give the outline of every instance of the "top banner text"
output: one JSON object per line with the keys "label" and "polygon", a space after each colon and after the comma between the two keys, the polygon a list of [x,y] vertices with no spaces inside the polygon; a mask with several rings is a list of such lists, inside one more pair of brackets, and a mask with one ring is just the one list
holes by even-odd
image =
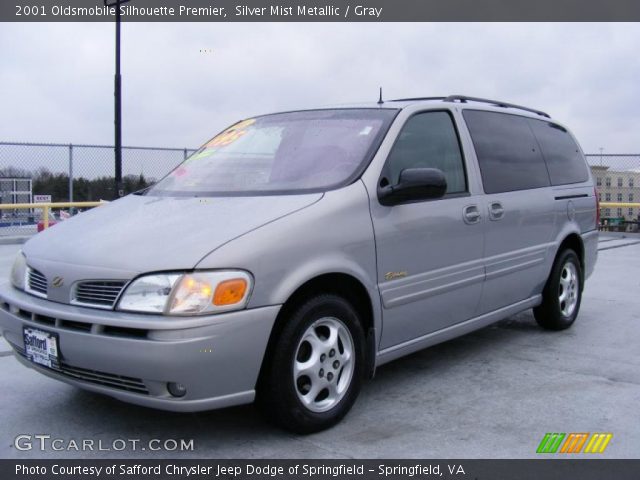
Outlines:
{"label": "top banner text", "polygon": [[61,22],[114,21],[118,7],[123,21],[144,22],[437,22],[460,21],[497,22],[573,22],[582,21],[597,22],[640,21],[640,1],[636,0],[243,0],[131,0],[126,2],[114,0],[14,0],[1,0],[0,5],[0,22]]}

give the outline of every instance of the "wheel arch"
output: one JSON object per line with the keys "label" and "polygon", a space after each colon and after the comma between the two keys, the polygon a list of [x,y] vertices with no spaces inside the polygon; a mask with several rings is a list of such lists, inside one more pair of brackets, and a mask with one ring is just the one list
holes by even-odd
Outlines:
{"label": "wheel arch", "polygon": [[[540,326],[548,330],[563,330],[570,327],[574,322],[578,314],[584,285],[585,273],[584,269],[585,261],[585,249],[581,235],[570,231],[559,244],[541,295],[541,302],[533,310],[536,321]],[[574,252],[577,257],[579,276],[578,295],[574,310],[566,315],[563,311],[562,298],[558,298],[563,292],[558,290],[557,282],[561,280],[563,265],[560,261],[567,251]]]}
{"label": "wheel arch", "polygon": [[355,308],[361,321],[365,333],[366,359],[365,371],[372,377],[375,366],[376,350],[375,315],[373,300],[363,283],[355,277],[347,273],[335,272],[321,274],[308,280],[292,292],[279,311],[270,335],[258,378],[258,388],[265,375],[265,371],[270,362],[281,332],[294,309],[307,299],[319,294],[334,294],[344,298]]}
{"label": "wheel arch", "polygon": [[585,250],[583,241],[580,235],[576,232],[572,232],[565,236],[563,240],[560,243],[555,255],[554,260],[554,264],[558,257],[563,251],[567,249],[571,249],[576,252],[578,256],[582,273],[584,276],[585,262]]}

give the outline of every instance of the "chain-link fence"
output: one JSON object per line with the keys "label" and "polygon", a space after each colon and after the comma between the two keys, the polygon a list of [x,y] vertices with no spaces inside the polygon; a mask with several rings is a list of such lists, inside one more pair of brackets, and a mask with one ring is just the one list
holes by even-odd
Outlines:
{"label": "chain-link fence", "polygon": [[[110,200],[115,199],[114,156],[114,147],[105,145],[24,143],[0,142],[0,204],[34,203],[41,202],[76,202]],[[180,148],[124,147],[122,151],[123,188],[126,194],[142,189],[160,179],[191,154],[195,149]],[[28,235],[36,232],[42,216],[41,212],[31,209],[8,209],[4,206],[0,211],[0,236],[15,235]],[[52,223],[60,220],[60,212],[53,212],[49,219]]]}
{"label": "chain-link fence", "polygon": [[[108,200],[115,198],[114,160],[114,147],[105,145],[25,143],[0,142],[0,204],[33,203],[37,201],[70,202]],[[638,231],[640,207],[632,204],[640,202],[640,154],[588,154],[587,159],[597,185],[600,201],[604,203],[601,209],[601,223],[604,230]],[[191,154],[195,149],[181,148],[125,147],[122,151],[123,186],[126,194],[139,190],[160,179]],[[43,220],[39,211],[1,209],[0,236],[35,233],[39,222]],[[59,211],[49,219],[53,222],[58,221],[60,216]]]}
{"label": "chain-link fence", "polygon": [[591,154],[587,157],[597,188],[599,199],[603,204],[600,212],[601,222],[601,229],[606,230],[633,232],[639,231],[640,211],[640,154]]}

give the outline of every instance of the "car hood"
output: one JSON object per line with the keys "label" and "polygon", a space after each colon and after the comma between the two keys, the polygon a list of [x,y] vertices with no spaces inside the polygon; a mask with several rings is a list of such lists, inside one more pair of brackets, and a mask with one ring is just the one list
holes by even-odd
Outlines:
{"label": "car hood", "polygon": [[322,193],[301,195],[242,197],[204,197],[192,198],[131,195],[72,217],[36,235],[25,244],[23,250],[28,259],[136,273],[153,271],[191,269],[206,255],[220,246],[252,230],[310,205],[322,198]]}

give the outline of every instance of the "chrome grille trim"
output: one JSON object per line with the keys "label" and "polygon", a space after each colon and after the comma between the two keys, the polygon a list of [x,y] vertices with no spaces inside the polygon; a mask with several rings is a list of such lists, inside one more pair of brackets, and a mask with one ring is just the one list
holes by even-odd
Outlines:
{"label": "chrome grille trim", "polygon": [[102,280],[94,280],[90,281],[84,281],[76,283],[73,288],[71,302],[72,304],[88,306],[97,308],[110,309],[114,306],[120,294],[123,290],[127,282],[118,280],[100,281]]}
{"label": "chrome grille trim", "polygon": [[48,289],[47,284],[47,280],[44,274],[30,267],[28,267],[27,275],[26,290],[29,293],[43,298],[47,298],[47,293]]}

